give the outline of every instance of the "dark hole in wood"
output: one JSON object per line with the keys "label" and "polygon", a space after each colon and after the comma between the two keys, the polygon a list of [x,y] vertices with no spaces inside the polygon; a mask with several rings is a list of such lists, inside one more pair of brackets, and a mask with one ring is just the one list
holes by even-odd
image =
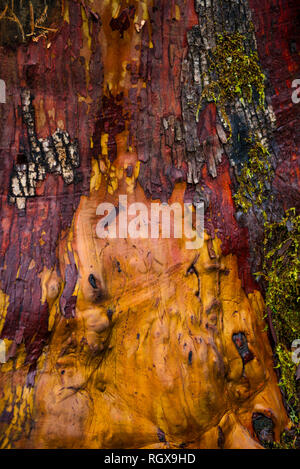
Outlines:
{"label": "dark hole in wood", "polygon": [[243,361],[243,366],[254,358],[253,354],[249,349],[247,339],[244,333],[240,332],[232,335],[232,339],[238,351],[238,352],[241,357]]}
{"label": "dark hole in wood", "polygon": [[112,318],[113,314],[113,310],[109,308],[107,311],[107,315],[110,321]]}
{"label": "dark hole in wood", "polygon": [[269,448],[271,447],[274,440],[274,424],[271,418],[261,413],[252,413],[252,425],[255,433],[259,441],[264,447]]}
{"label": "dark hole in wood", "polygon": [[91,286],[95,289],[97,289],[97,283],[95,278],[93,274],[90,274],[88,278],[88,280]]}

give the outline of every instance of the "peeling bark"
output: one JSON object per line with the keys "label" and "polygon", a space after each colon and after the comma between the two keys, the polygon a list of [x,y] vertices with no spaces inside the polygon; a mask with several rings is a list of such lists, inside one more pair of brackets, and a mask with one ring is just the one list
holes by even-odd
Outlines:
{"label": "peeling bark", "polygon": [[[6,354],[1,366],[0,439],[2,448],[259,448],[275,443],[290,423],[274,368],[273,353],[265,327],[265,283],[253,277],[263,263],[264,222],[278,222],[287,208],[299,208],[299,124],[289,85],[299,72],[299,9],[296,2],[241,0],[194,0],[113,2],[96,0],[55,2],[45,14],[41,1],[33,0],[27,10],[17,1],[13,13],[5,0],[0,0],[0,79],[6,83],[6,104],[0,103],[1,211],[0,246],[0,331]],[[129,203],[144,203],[150,218],[152,202],[205,205],[205,241],[199,250],[186,250],[185,239],[99,239],[96,234],[98,204],[105,201],[116,207],[115,218],[118,223],[123,213],[118,196],[126,194]],[[258,65],[266,76],[264,105],[254,93],[252,101],[239,93],[224,103],[210,97],[206,91],[217,78],[210,64],[220,36],[241,34],[243,55],[258,54]],[[250,208],[245,214],[233,199],[240,186],[240,175],[249,158],[248,139],[253,135],[266,150],[273,173],[271,183],[264,182],[263,192],[269,195],[260,205],[253,197]],[[277,335],[270,322],[271,336]]]}

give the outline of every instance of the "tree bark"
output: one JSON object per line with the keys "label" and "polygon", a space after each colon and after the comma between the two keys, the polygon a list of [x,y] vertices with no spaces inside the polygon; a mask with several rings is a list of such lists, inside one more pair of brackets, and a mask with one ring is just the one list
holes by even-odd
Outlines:
{"label": "tree bark", "polygon": [[[263,266],[265,223],[279,223],[288,208],[299,210],[299,107],[292,102],[292,81],[299,76],[299,7],[296,1],[154,0],[132,1],[68,0],[53,2],[32,0],[27,7],[2,0],[0,6],[0,79],[5,82],[6,102],[0,103],[1,201],[0,354],[1,362],[0,440],[2,448],[260,448],[279,441],[283,431],[292,426],[274,369],[275,331],[270,323],[271,334],[266,331],[266,283],[254,276]],[[142,202],[149,225],[154,204],[205,207],[203,246],[187,250],[188,237],[133,238],[126,236],[102,239],[96,234],[100,219],[99,204],[110,203],[115,209],[115,221],[119,228],[124,204],[119,197],[127,195],[127,205]],[[260,174],[248,177],[244,196],[242,175],[253,151],[265,156],[268,172],[259,191]],[[232,71],[235,63],[246,66],[223,87],[227,64]],[[254,193],[249,188],[254,180]]]}

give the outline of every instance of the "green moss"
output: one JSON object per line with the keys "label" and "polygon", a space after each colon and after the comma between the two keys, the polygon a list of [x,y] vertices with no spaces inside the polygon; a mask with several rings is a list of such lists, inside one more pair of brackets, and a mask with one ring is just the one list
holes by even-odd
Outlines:
{"label": "green moss", "polygon": [[290,430],[282,432],[280,443],[273,443],[272,448],[273,449],[299,449],[299,444],[300,432],[300,428],[295,426]]}
{"label": "green moss", "polygon": [[300,264],[300,216],[295,214],[294,208],[287,211],[284,217],[279,223],[265,224],[264,254],[263,273],[264,277],[268,283],[266,295],[266,304],[270,309],[272,313],[273,322],[279,342],[290,348],[292,341],[300,338],[300,305],[299,286]]}
{"label": "green moss", "polygon": [[295,376],[297,366],[292,360],[291,352],[287,350],[283,344],[281,344],[276,347],[276,354],[278,358],[278,363],[277,368],[280,368],[281,377],[279,383],[279,385],[283,390],[287,400],[287,402],[290,406],[290,416],[295,423],[299,423],[299,418],[297,414],[297,409],[299,404],[299,400],[297,394],[297,390]]}
{"label": "green moss", "polygon": [[[277,367],[280,371],[280,379],[279,384],[283,391],[288,405],[290,417],[295,424],[299,426],[299,397],[297,392],[296,373],[297,365],[293,362],[291,349],[292,343],[295,339],[300,339],[300,298],[299,294],[300,264],[300,216],[295,215],[297,211],[293,208],[286,211],[285,215],[279,223],[265,223],[264,256],[263,269],[261,273],[267,282],[267,287],[265,301],[272,314],[272,321],[277,337],[278,344],[276,348]],[[300,439],[298,426],[297,433]]]}
{"label": "green moss", "polygon": [[217,81],[215,87],[217,100],[223,103],[230,102],[234,100],[236,96],[242,99],[244,98],[251,102],[253,93],[253,86],[259,94],[261,104],[263,104],[265,96],[264,91],[264,83],[265,77],[260,68],[256,51],[252,52],[247,56],[244,45],[245,37],[239,33],[234,34],[224,34],[218,36],[216,47],[212,53],[210,70],[216,73],[217,77]]}
{"label": "green moss", "polygon": [[242,169],[239,177],[238,178],[239,187],[234,197],[236,204],[246,213],[253,204],[260,206],[262,205],[263,201],[269,197],[269,193],[266,189],[266,181],[270,186],[273,176],[273,172],[269,160],[269,152],[256,138],[253,142],[248,154],[248,163]]}
{"label": "green moss", "polygon": [[253,96],[254,89],[259,97],[259,105],[263,107],[265,100],[264,86],[265,76],[260,69],[258,57],[256,50],[246,55],[244,43],[246,37],[238,33],[233,34],[225,33],[218,36],[216,47],[212,52],[209,61],[209,71],[214,79],[209,85],[204,88],[198,108],[197,116],[204,100],[210,101],[214,101],[220,108],[224,118],[228,125],[231,134],[231,128],[229,120],[225,110],[225,106],[233,101],[237,97],[243,102],[244,98],[251,103]]}

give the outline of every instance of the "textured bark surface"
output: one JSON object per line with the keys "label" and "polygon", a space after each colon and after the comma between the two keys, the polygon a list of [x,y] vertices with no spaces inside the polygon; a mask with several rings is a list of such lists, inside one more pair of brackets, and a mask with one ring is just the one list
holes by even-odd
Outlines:
{"label": "textured bark surface", "polygon": [[[1,365],[0,410],[1,446],[7,448],[258,448],[280,439],[281,434],[290,424],[275,372],[270,336],[265,330],[264,284],[256,282],[253,273],[261,269],[265,219],[273,223],[279,221],[288,207],[299,207],[299,105],[291,103],[292,81],[300,77],[299,8],[296,1],[217,0],[76,1],[52,2],[43,19],[47,2],[32,1],[29,10],[2,0],[0,6],[0,78],[6,82],[6,104],[0,104],[1,200],[1,248],[0,334],[6,349],[6,362]],[[186,250],[185,239],[130,239],[102,240],[96,237],[97,207],[103,201],[118,205],[119,195],[127,194],[129,202],[143,202],[149,209],[151,202],[205,203],[205,243],[200,250]],[[266,77],[264,106],[260,106],[258,94],[249,101],[238,93],[226,102],[210,99],[206,92],[217,79],[209,63],[218,43],[219,34],[242,36],[241,54],[258,53],[258,65]],[[273,177],[263,185],[263,204],[252,198],[250,207],[245,214],[234,197],[241,185],[240,175],[249,151],[249,139],[255,137],[266,150]]]}

